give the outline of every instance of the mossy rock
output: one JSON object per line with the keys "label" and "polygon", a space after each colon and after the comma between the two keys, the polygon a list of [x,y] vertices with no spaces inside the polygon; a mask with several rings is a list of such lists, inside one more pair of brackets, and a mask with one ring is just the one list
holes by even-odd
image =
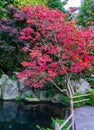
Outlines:
{"label": "mossy rock", "polygon": [[36,98],[31,98],[25,97],[25,99],[24,100],[28,102],[40,102],[40,99]]}

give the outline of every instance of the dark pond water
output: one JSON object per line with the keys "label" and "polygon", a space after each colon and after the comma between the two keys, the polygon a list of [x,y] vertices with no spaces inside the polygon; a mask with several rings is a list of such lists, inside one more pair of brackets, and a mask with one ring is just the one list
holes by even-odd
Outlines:
{"label": "dark pond water", "polygon": [[0,102],[0,130],[39,130],[36,127],[36,125],[39,125],[43,127],[50,127],[51,121],[51,117],[55,118],[56,117],[61,119],[65,117],[66,116],[66,112],[61,105],[58,105],[49,103],[43,104],[45,103],[39,104],[27,104],[23,102],[16,102],[10,101],[12,102],[6,101],[2,102]]}

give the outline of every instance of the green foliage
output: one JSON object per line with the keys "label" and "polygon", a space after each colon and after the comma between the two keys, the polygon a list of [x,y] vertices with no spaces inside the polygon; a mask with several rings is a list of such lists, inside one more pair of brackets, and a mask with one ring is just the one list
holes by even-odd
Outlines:
{"label": "green foliage", "polygon": [[54,9],[58,9],[64,12],[66,12],[64,8],[65,3],[66,4],[65,0],[64,2],[61,2],[61,0],[48,0],[47,2],[47,6]]}
{"label": "green foliage", "polygon": [[[52,125],[53,130],[55,129],[55,126],[56,122],[60,124],[61,125],[63,125],[61,124],[65,121],[57,118],[55,119],[52,118],[52,122],[51,127]],[[68,122],[62,130],[66,130],[67,128],[70,124],[70,122]]]}
{"label": "green foliage", "polygon": [[40,130],[53,130],[49,128],[41,128],[38,124],[36,127]]}
{"label": "green foliage", "polygon": [[94,84],[94,77],[87,77],[86,80],[90,82],[93,82]]}
{"label": "green foliage", "polygon": [[46,95],[44,96],[49,97],[53,97],[55,93],[55,90],[53,89],[49,89],[47,90],[46,91]]}
{"label": "green foliage", "polygon": [[30,94],[25,97],[32,98],[33,98],[33,95],[31,94]]}
{"label": "green foliage", "polygon": [[2,10],[4,10],[4,12],[6,12],[6,9],[8,5],[13,5],[15,1],[16,0],[0,0],[0,18],[5,17],[6,18],[7,17],[6,13],[3,13],[2,14]]}
{"label": "green foliage", "polygon": [[66,95],[62,95],[62,97],[61,104],[65,107],[69,107],[70,103],[69,97]]}
{"label": "green foliage", "polygon": [[[82,102],[76,103],[75,102],[74,107],[80,107],[86,104],[88,102],[86,101]],[[82,100],[87,98],[89,97],[79,97],[74,99],[73,100],[73,101],[77,101]],[[80,96],[82,94],[78,93],[75,93],[74,96]]]}
{"label": "green foliage", "polygon": [[[52,118],[51,128],[42,128],[39,126],[35,126],[40,130],[55,130],[55,126],[56,122],[60,124],[61,125],[64,121],[64,120],[56,118],[54,119]],[[70,125],[70,122],[68,122],[62,130],[66,130],[69,125]]]}
{"label": "green foliage", "polygon": [[88,93],[92,95],[89,96],[90,100],[86,103],[93,106],[94,106],[94,89],[90,89],[92,90]]}
{"label": "green foliage", "polygon": [[14,4],[14,1],[16,0],[0,0],[0,8],[6,8],[7,5]]}
{"label": "green foliage", "polygon": [[65,77],[60,75],[59,75],[54,78],[54,82],[62,89],[66,88],[66,86]]}
{"label": "green foliage", "polygon": [[13,75],[13,76],[10,77],[11,80],[16,81],[17,81],[17,77]]}
{"label": "green foliage", "polygon": [[[60,75],[59,75],[54,78],[54,82],[62,89],[66,88],[65,77]],[[45,89],[52,89],[53,88],[54,90],[55,87],[53,83],[49,81],[47,81],[45,85]]]}
{"label": "green foliage", "polygon": [[54,85],[49,81],[48,80],[45,84],[44,90],[45,88],[46,90],[54,88]]}
{"label": "green foliage", "polygon": [[46,0],[15,0],[15,4],[14,5],[18,7],[21,6],[25,6],[29,4],[30,5],[34,5],[32,6],[37,5],[45,5],[46,4]]}
{"label": "green foliage", "polygon": [[[94,88],[94,76],[90,75],[91,76],[87,76],[86,79],[90,84],[91,88]],[[92,73],[94,73],[93,71]]]}
{"label": "green foliage", "polygon": [[24,27],[25,26],[24,22],[18,19],[14,19],[16,18],[14,16],[15,12],[19,12],[20,11],[16,8],[12,6],[8,6],[6,10],[6,12],[2,11],[1,10],[2,16],[8,16],[5,18],[1,18],[0,21],[0,71],[1,73],[5,73],[9,75],[13,75],[14,70],[16,72],[20,70],[21,70],[22,67],[20,63],[22,58],[26,58],[26,55],[23,55],[23,53],[21,49],[26,43],[20,40],[19,37],[19,33],[20,29]]}
{"label": "green foliage", "polygon": [[19,101],[21,100],[19,96],[17,97],[16,98],[16,99],[14,100]]}
{"label": "green foliage", "polygon": [[65,1],[61,2],[61,0],[15,0],[14,5],[18,7],[20,6],[24,6],[28,5],[28,4],[33,6],[38,5],[45,5],[49,7],[54,9],[58,9],[64,12],[66,12],[64,8],[64,5],[67,3]]}
{"label": "green foliage", "polygon": [[[89,100],[82,102],[76,103],[75,102],[74,107],[80,107],[84,105],[90,105],[94,106],[94,89],[92,89],[86,94],[90,94],[90,96],[79,97],[74,99],[73,100],[73,101],[77,101],[85,99],[88,99],[89,97]],[[82,94],[79,93],[75,93],[74,96],[78,96]]]}
{"label": "green foliage", "polygon": [[79,9],[79,14],[77,18],[78,21],[77,21],[79,25],[81,25],[85,27],[86,27],[90,24],[88,23],[94,21],[94,0],[84,0],[84,1]]}

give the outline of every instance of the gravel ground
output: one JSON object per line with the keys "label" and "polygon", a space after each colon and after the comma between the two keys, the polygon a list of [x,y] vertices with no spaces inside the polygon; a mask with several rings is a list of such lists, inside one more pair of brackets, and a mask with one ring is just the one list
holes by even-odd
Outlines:
{"label": "gravel ground", "polygon": [[75,116],[74,115],[75,121],[76,130],[94,130],[94,107],[90,106],[83,106],[85,107],[78,108],[74,110],[74,114]]}

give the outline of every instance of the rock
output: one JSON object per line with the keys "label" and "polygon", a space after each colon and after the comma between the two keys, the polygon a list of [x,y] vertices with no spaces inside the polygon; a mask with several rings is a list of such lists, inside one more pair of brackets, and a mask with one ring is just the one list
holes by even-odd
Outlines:
{"label": "rock", "polygon": [[94,77],[94,74],[91,74],[91,77]]}
{"label": "rock", "polygon": [[61,103],[63,97],[62,94],[58,93],[51,97],[47,96],[47,91],[40,91],[40,97],[39,97],[41,101],[51,101],[53,103]]}
{"label": "rock", "polygon": [[81,78],[80,79],[79,81],[71,81],[71,84],[76,91],[77,92],[78,92],[82,94],[84,94],[88,92],[89,90],[90,92],[90,85],[85,79]]}
{"label": "rock", "polygon": [[28,90],[24,92],[23,92],[21,96],[20,97],[21,99],[25,99],[26,97],[30,97],[31,96],[33,98],[37,97],[36,96],[32,90]]}
{"label": "rock", "polygon": [[22,91],[23,93],[24,89],[28,88],[26,86],[26,79],[24,79],[20,82],[19,83],[19,87],[20,91]]}
{"label": "rock", "polygon": [[79,81],[77,81],[71,80],[71,84],[74,89],[78,89],[81,84],[80,85]]}
{"label": "rock", "polygon": [[79,82],[80,82],[81,85],[80,86],[78,89],[78,92],[84,94],[88,92],[89,90],[90,92],[90,84],[85,80],[81,78]]}
{"label": "rock", "polygon": [[36,98],[31,98],[25,97],[25,99],[23,100],[30,102],[40,102],[40,99]]}
{"label": "rock", "polygon": [[2,86],[5,82],[6,81],[10,78],[7,76],[8,75],[3,74],[0,80],[0,86]]}
{"label": "rock", "polygon": [[17,98],[15,97],[19,97],[18,86],[18,82],[16,81],[11,80],[7,75],[2,75],[1,79],[0,80],[1,92],[2,92],[1,96],[2,94],[2,99],[6,100],[15,99]]}
{"label": "rock", "polygon": [[[26,83],[27,79],[25,78],[23,78],[19,83],[18,81],[18,86],[21,93],[25,91],[26,89],[27,91]],[[13,72],[15,77],[18,77],[16,76],[20,73],[18,72]]]}
{"label": "rock", "polygon": [[60,103],[61,102],[63,98],[62,94],[57,93],[52,99],[52,101],[51,99],[52,103]]}
{"label": "rock", "polygon": [[16,97],[19,97],[18,88],[17,81],[13,81],[9,80],[5,83],[7,84],[3,87],[5,87],[2,94],[2,98],[5,100],[14,99],[16,99]]}
{"label": "rock", "polygon": [[40,91],[39,94],[40,92],[39,97],[41,101],[51,101],[51,98],[53,97],[47,97],[47,91]]}

